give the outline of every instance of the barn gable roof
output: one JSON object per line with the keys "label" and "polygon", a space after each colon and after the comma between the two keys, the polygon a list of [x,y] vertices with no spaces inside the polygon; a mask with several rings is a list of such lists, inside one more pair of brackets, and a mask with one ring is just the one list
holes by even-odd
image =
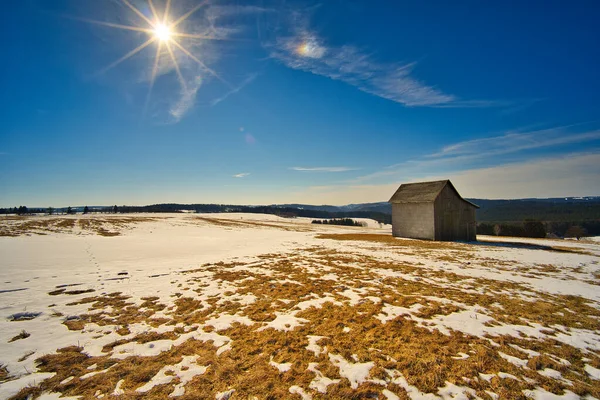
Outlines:
{"label": "barn gable roof", "polygon": [[449,185],[451,189],[455,192],[460,199],[477,208],[480,207],[462,198],[458,192],[449,180],[439,180],[441,181],[422,182],[403,184],[396,191],[389,201],[391,203],[419,203],[423,202],[427,203],[435,201],[442,190],[447,185]]}

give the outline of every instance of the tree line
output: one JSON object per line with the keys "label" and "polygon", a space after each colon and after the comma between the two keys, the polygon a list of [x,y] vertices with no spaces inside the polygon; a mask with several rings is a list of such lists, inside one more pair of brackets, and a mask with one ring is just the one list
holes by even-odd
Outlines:
{"label": "tree line", "polygon": [[522,222],[482,222],[477,225],[477,234],[485,235],[506,236],[521,237],[544,238],[550,236],[572,238],[580,238],[586,236],[600,236],[600,221],[571,221],[547,222],[532,220],[526,220]]}
{"label": "tree line", "polygon": [[350,218],[343,218],[337,219],[333,218],[335,219],[314,220],[313,219],[312,224],[334,225],[349,226],[355,226],[359,227],[367,225],[366,224],[362,222],[356,221]]}

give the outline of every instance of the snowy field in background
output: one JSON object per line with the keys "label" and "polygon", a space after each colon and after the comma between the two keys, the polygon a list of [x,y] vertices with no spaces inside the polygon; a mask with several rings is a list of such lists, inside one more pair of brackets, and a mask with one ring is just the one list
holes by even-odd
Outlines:
{"label": "snowy field in background", "polygon": [[443,243],[391,238],[391,228],[369,220],[366,227],[346,227],[311,224],[312,219],[253,214],[131,214],[10,218],[0,219],[0,399],[21,396],[101,398],[111,397],[252,398],[382,398],[392,399],[527,398],[554,399],[600,398],[600,244],[592,240],[578,241],[505,238],[479,236],[477,243]]}

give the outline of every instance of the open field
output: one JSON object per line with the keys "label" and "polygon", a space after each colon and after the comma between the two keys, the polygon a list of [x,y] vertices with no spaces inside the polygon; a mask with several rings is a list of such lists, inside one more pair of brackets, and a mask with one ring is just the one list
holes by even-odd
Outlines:
{"label": "open field", "polygon": [[270,215],[238,214],[192,214],[140,215],[136,214],[0,218],[0,398],[93,398],[271,399],[377,398],[384,399],[519,399],[600,399],[600,242],[479,237],[478,243],[443,243],[391,238],[389,227],[341,227],[311,224],[309,219],[285,219]]}

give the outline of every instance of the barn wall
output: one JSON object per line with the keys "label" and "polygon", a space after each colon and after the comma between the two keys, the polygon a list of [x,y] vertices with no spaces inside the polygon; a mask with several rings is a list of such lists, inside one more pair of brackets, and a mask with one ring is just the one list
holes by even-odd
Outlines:
{"label": "barn wall", "polygon": [[433,203],[392,203],[392,235],[398,237],[402,237],[433,240],[435,239],[434,218],[434,207]]}
{"label": "barn wall", "polygon": [[450,241],[455,240],[468,241],[472,241],[476,240],[476,230],[475,207],[461,199],[456,192],[448,185],[446,185],[434,203],[435,207],[435,240],[441,240]]}

